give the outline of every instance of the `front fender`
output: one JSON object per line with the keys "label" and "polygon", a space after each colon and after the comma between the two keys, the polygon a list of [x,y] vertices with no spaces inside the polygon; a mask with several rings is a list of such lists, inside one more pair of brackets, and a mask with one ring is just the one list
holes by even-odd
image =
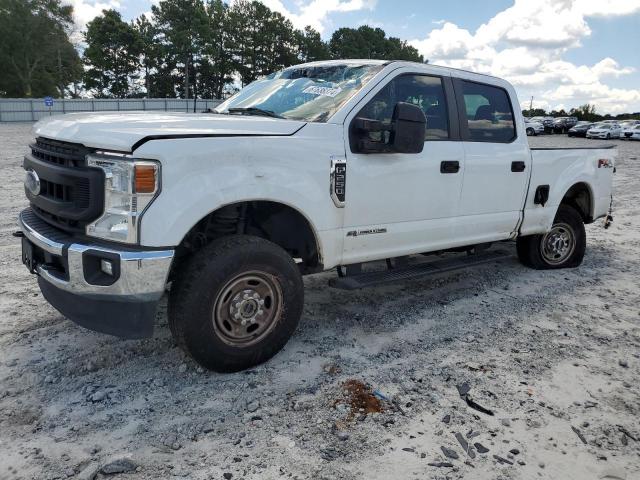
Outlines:
{"label": "front fender", "polygon": [[162,164],[162,191],[144,214],[141,226],[141,244],[147,246],[177,246],[196,223],[210,213],[225,205],[243,201],[262,200],[282,203],[298,211],[307,219],[322,250],[335,248],[325,245],[327,236],[324,232],[336,231],[341,227],[342,216],[331,200],[329,193],[329,179],[330,157],[335,154],[332,137],[326,135],[323,142],[301,135],[287,137],[199,138],[150,141],[134,153],[136,157],[158,159]]}

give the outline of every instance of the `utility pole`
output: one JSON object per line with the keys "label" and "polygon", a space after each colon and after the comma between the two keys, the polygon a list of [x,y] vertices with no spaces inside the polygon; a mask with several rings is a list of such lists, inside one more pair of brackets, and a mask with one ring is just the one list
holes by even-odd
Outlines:
{"label": "utility pole", "polygon": [[535,97],[531,96],[530,102],[529,115],[532,115],[532,106],[533,98]]}

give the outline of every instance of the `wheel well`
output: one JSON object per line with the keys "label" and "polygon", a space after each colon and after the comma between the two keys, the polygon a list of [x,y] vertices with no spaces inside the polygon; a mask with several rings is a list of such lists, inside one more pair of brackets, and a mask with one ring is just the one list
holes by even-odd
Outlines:
{"label": "wheel well", "polygon": [[301,260],[300,267],[304,274],[322,270],[321,257],[318,244],[312,227],[306,218],[299,212],[291,207],[280,203],[268,201],[245,201],[224,206],[212,212],[199,221],[185,236],[177,249],[176,253],[178,258],[194,253],[217,238],[235,234],[244,234],[256,236],[266,239],[278,245],[285,250],[294,258]]}
{"label": "wheel well", "polygon": [[564,196],[560,204],[567,204],[575,208],[580,214],[585,224],[591,223],[593,222],[592,207],[592,197],[591,192],[587,184],[583,183],[577,183],[570,188]]}

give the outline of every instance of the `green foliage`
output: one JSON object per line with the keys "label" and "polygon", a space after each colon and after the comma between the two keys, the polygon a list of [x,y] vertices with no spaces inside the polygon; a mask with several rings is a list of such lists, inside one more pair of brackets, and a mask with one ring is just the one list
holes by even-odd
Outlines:
{"label": "green foliage", "polygon": [[143,71],[144,83],[145,89],[149,98],[155,96],[155,86],[152,81],[152,70],[159,68],[162,50],[157,41],[158,31],[155,25],[143,14],[134,21],[132,26],[136,34],[139,47],[139,62]]}
{"label": "green foliage", "polygon": [[234,47],[234,37],[232,30],[228,4],[220,0],[210,0],[206,7],[206,15],[207,27],[203,36],[203,60],[200,67],[200,86],[199,90],[200,96],[212,98],[223,98],[225,86],[232,82],[235,65],[231,53]]}
{"label": "green foliage", "polygon": [[[378,28],[339,29],[329,43],[323,41],[319,33],[309,26],[302,30],[296,30],[288,19],[256,0],[239,0],[229,3],[222,0],[162,0],[152,7],[152,20],[142,16],[132,23],[131,29],[110,11],[106,11],[92,22],[86,36],[88,46],[84,61],[89,67],[86,77],[87,85],[99,96],[124,96],[137,94],[136,86],[144,85],[147,95],[163,97],[223,97],[234,89],[237,81],[243,86],[256,79],[294,64],[333,58],[373,58],[424,61],[416,49],[397,38],[387,38],[385,32]],[[135,83],[137,73],[133,67],[135,57],[143,82]],[[104,51],[108,43],[113,53],[101,58],[99,53]],[[108,26],[111,34],[103,30]]]}
{"label": "green foliage", "polygon": [[410,61],[423,62],[424,59],[413,46],[408,45],[407,42],[394,37],[387,38],[385,32],[379,28],[373,28],[365,25],[357,29],[349,28],[340,28],[334,32],[329,43],[330,52],[334,58],[367,59],[398,60],[406,60]]}
{"label": "green foliage", "polygon": [[[143,14],[128,25],[116,10],[106,10],[87,25],[83,58],[84,66],[69,36],[73,23],[71,6],[62,4],[63,0],[0,0],[0,64],[4,68],[0,77],[0,96],[28,97],[76,95],[79,80],[84,79],[84,88],[97,97],[209,97],[223,98],[242,85],[294,64],[336,58],[426,61],[415,48],[398,38],[386,36],[384,30],[367,26],[337,29],[328,42],[324,42],[317,31],[308,26],[302,30],[295,29],[289,20],[256,0],[161,0],[152,7],[151,19]],[[594,105],[586,104],[568,111],[551,111],[552,116],[572,115],[582,120],[595,121],[610,117],[597,114]],[[549,115],[542,108],[522,111],[528,117]],[[617,119],[640,118],[640,113],[617,115]]]}
{"label": "green foliage", "polygon": [[192,82],[190,77],[195,74],[201,61],[208,24],[205,6],[202,0],[161,0],[158,5],[152,7],[153,16],[158,29],[158,40],[161,45],[166,64],[178,67],[181,71],[173,74],[174,79],[181,80],[183,87],[182,91],[178,93],[184,98],[193,97],[193,89],[196,84]]}
{"label": "green foliage", "polygon": [[243,85],[249,83],[257,78],[268,74],[298,62],[296,35],[292,24],[280,14],[272,11],[259,1],[237,0],[229,10],[229,25],[233,34],[233,43],[234,47],[231,51],[237,71]]}
{"label": "green foliage", "polygon": [[585,104],[575,108],[571,109],[570,112],[572,116],[576,116],[579,120],[590,121],[594,121],[601,120],[603,117],[600,115],[596,114],[596,109],[595,105],[589,104]]}
{"label": "green foliage", "polygon": [[103,15],[88,23],[85,38],[87,45],[83,57],[86,67],[84,80],[86,88],[90,89],[96,98],[124,98],[132,94],[134,87],[133,82],[138,78],[139,64],[139,57],[141,50],[141,44],[136,30],[130,25],[123,21],[119,12],[112,10],[103,10]]}
{"label": "green foliage", "polygon": [[2,70],[0,77],[0,96],[12,97],[53,96],[62,97],[70,84],[79,80],[82,74],[82,68],[78,54],[68,37],[68,32],[73,24],[72,6],[62,5],[60,0],[0,0],[0,63]]}
{"label": "green foliage", "polygon": [[585,104],[578,107],[570,109],[568,113],[562,109],[559,111],[554,110],[548,113],[543,109],[538,108],[536,109],[522,111],[523,115],[527,117],[544,116],[560,117],[563,116],[575,116],[581,121],[595,122],[608,119],[625,120],[640,120],[640,112],[619,114],[615,116],[609,114],[601,115],[596,112],[596,106],[592,104]]}
{"label": "green foliage", "polygon": [[310,26],[306,26],[304,31],[297,31],[296,33],[299,50],[298,57],[301,62],[310,62],[314,61],[327,60],[331,58],[331,53],[328,44],[322,40],[320,34]]}
{"label": "green foliage", "polygon": [[544,116],[548,116],[546,111],[544,109],[538,108],[534,108],[536,109],[531,109],[523,110],[522,112],[524,117],[525,116],[531,118],[531,117]]}

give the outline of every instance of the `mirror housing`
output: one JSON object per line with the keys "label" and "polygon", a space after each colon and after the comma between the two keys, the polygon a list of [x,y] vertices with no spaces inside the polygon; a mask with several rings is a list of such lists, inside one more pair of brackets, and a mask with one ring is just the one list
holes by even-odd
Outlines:
{"label": "mirror housing", "polygon": [[393,151],[400,153],[421,153],[424,147],[426,127],[426,118],[422,109],[418,106],[410,103],[402,102],[398,102],[395,107],[392,119],[393,130],[392,130],[389,143],[391,144]]}
{"label": "mirror housing", "polygon": [[[423,151],[426,126],[426,118],[421,108],[413,104],[399,101],[395,106],[391,122],[387,123],[372,119],[357,117],[353,120],[350,134],[353,153],[419,153]],[[381,140],[372,140],[369,134],[375,132],[380,132]]]}

